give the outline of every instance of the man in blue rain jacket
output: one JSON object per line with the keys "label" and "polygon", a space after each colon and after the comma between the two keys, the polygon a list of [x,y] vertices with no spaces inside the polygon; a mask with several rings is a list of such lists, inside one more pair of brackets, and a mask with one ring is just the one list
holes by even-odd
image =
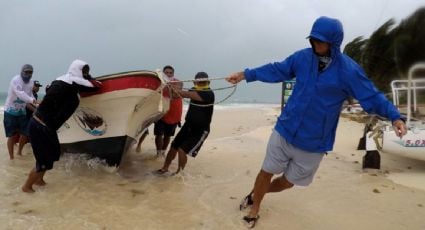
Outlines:
{"label": "man in blue rain jacket", "polygon": [[[252,192],[242,200],[240,207],[242,209],[252,205],[249,215],[245,216],[244,220],[252,227],[258,218],[260,204],[266,192],[279,192],[297,185],[306,186],[310,184],[324,154],[333,148],[338,121],[343,102],[351,96],[357,99],[366,112],[378,114],[391,120],[395,128],[396,134],[401,137],[406,133],[405,123],[400,119],[400,112],[375,87],[358,64],[349,57],[341,53],[340,48],[343,38],[343,27],[339,20],[326,17],[321,17],[316,20],[308,38],[312,47],[297,51],[281,62],[272,63],[259,67],[232,74],[226,79],[234,85],[244,79],[248,82],[259,81],[273,83],[294,79],[296,83],[292,94],[277,121],[268,144],[266,156],[261,170],[258,175]],[[284,174],[270,182],[273,174]]]}

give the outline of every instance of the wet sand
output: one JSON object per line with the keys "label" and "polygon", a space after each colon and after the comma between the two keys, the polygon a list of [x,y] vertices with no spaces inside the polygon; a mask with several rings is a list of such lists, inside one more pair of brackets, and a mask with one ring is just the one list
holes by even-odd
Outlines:
{"label": "wet sand", "polygon": [[[9,160],[6,148],[6,138],[0,138],[1,151],[0,168],[2,179],[0,186],[0,229],[246,229],[240,219],[245,213],[238,210],[239,201],[250,190],[263,159],[267,141],[279,109],[262,107],[215,110],[211,133],[197,158],[190,158],[185,173],[175,176],[157,176],[151,173],[162,165],[162,159],[156,159],[153,135],[149,135],[142,146],[142,154],[131,149],[119,170],[105,166],[97,160],[87,160],[77,155],[65,155],[46,176],[47,186],[35,187],[36,193],[28,194],[21,192],[20,188],[34,162],[30,146],[24,147],[24,156]],[[312,185],[306,188],[295,188],[284,192],[266,195],[256,229],[387,229],[425,229],[425,179],[425,162],[381,153],[381,170],[361,170],[361,163],[364,152],[356,150],[358,140],[364,127],[360,124],[343,118],[340,122],[334,151],[325,157]],[[170,170],[176,170],[175,161]]]}

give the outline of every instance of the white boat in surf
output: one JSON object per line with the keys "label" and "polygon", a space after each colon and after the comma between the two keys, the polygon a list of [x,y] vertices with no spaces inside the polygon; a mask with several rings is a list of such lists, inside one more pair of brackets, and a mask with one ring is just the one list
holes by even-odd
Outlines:
{"label": "white boat in surf", "polygon": [[[395,135],[392,125],[388,122],[383,122],[382,137],[382,151],[388,153],[396,154],[418,159],[425,160],[425,105],[418,103],[418,95],[425,95],[425,76],[416,77],[414,80],[413,77],[419,70],[425,71],[425,63],[420,63],[412,66],[409,70],[407,80],[396,80],[391,83],[393,98],[393,102],[402,112],[406,114],[406,125],[408,129],[407,134],[401,139]],[[408,98],[405,106],[402,105],[401,100],[402,97]]]}
{"label": "white boat in surf", "polygon": [[168,90],[163,90],[165,87],[165,83],[160,72],[146,71],[132,71],[102,76],[95,79],[103,83],[100,90],[94,93],[84,94],[81,95],[79,107],[58,131],[59,138],[63,152],[85,154],[105,160],[108,165],[113,166],[118,166],[123,156],[129,148],[149,125],[164,115],[169,110],[169,94]]}

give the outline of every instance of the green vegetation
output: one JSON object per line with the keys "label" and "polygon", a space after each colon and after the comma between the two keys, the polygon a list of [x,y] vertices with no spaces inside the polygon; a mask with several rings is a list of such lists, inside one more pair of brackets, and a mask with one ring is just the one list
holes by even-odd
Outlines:
{"label": "green vegetation", "polygon": [[[395,22],[392,18],[386,22],[381,26],[368,38],[358,37],[346,45],[343,52],[355,60],[363,67],[367,74],[374,82],[379,89],[385,92],[390,92],[390,82],[395,79],[400,79],[407,78],[407,74],[409,67],[413,64],[421,61],[425,61],[425,7],[422,7],[400,23],[399,25],[395,26]],[[417,74],[425,77],[425,71]]]}

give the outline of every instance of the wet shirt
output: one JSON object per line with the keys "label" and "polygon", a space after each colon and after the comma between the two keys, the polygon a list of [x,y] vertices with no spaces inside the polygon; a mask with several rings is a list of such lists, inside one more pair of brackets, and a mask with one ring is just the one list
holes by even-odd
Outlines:
{"label": "wet shirt", "polygon": [[26,115],[26,103],[32,103],[34,99],[31,95],[32,95],[33,82],[28,83],[24,83],[20,75],[15,75],[12,79],[10,83],[8,91],[8,95],[4,107],[6,112],[12,115],[17,116]]}
{"label": "wet shirt", "polygon": [[183,102],[182,98],[177,98],[175,99],[171,99],[170,102],[170,106],[169,111],[160,119],[163,121],[168,124],[176,124],[181,121],[183,106]]}
{"label": "wet shirt", "polygon": [[68,84],[62,81],[55,80],[51,84],[43,100],[35,112],[36,116],[40,118],[50,129],[55,130],[59,129],[62,124],[71,116],[77,107],[79,103],[78,90],[74,85]]}
{"label": "wet shirt", "polygon": [[[215,96],[212,90],[208,90],[197,91],[197,92],[203,101],[191,100],[185,119],[185,122],[191,125],[191,126],[209,131],[213,113],[213,105],[215,100]],[[195,89],[191,89],[192,92]]]}

